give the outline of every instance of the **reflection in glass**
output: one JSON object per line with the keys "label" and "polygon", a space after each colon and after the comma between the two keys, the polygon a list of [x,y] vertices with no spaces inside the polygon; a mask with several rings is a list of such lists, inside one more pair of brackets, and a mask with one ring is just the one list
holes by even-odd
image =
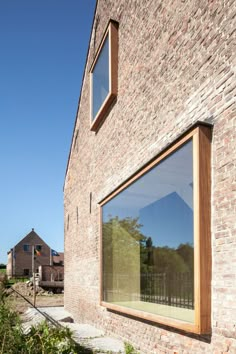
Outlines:
{"label": "reflection in glass", "polygon": [[194,258],[193,231],[193,179],[192,142],[190,141],[121,192],[103,206],[103,300],[114,304],[163,316],[182,320],[194,323],[194,275],[193,264]]}
{"label": "reflection in glass", "polygon": [[92,107],[93,110],[92,115],[92,119],[94,119],[106,98],[109,92],[109,44],[108,35],[103,45],[103,47],[99,55],[99,57],[94,68],[92,77],[93,79],[92,87],[93,93],[92,97],[93,101]]}

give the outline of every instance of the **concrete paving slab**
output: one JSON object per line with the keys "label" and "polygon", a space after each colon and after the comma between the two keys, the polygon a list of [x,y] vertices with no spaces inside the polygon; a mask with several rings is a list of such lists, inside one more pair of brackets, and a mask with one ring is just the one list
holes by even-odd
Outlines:
{"label": "concrete paving slab", "polygon": [[97,351],[101,351],[106,352],[106,351],[112,353],[125,353],[125,350],[124,345],[122,341],[114,338],[108,337],[99,337],[101,338],[97,338],[91,339],[88,341],[89,347]]}
{"label": "concrete paving slab", "polygon": [[39,307],[38,309],[42,312],[44,312],[50,316],[55,320],[57,321],[61,321],[66,318],[70,317],[73,318],[69,312],[64,309],[64,307]]}
{"label": "concrete paving slab", "polygon": [[75,333],[76,338],[81,339],[86,339],[100,337],[105,335],[104,331],[98,329],[88,324],[69,323],[61,323],[60,321],[60,323],[69,328]]}
{"label": "concrete paving slab", "polygon": [[27,310],[21,317],[23,321],[22,327],[25,334],[26,332],[26,334],[31,330],[29,329],[33,326],[39,325],[38,324],[45,320],[45,317],[39,313],[36,309],[32,308],[28,308]]}
{"label": "concrete paving slab", "polygon": [[[67,321],[71,318],[73,321],[73,316],[67,311],[62,307],[39,307],[40,312],[45,313],[53,319],[57,321],[62,325],[70,328],[73,333],[74,340],[79,344],[96,351],[96,353],[104,354],[105,353],[118,353],[122,354],[125,353],[125,350],[123,341],[112,337],[105,336],[105,332],[89,324],[71,323]],[[23,326],[26,333],[32,325],[36,325],[46,319],[42,314],[40,314],[35,308],[29,308],[26,312],[22,317],[24,322]],[[66,319],[66,322],[62,321]]]}

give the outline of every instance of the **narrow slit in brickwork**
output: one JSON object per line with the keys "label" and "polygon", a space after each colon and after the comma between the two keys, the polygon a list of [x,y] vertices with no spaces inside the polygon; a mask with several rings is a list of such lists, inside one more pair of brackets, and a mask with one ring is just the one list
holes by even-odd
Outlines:
{"label": "narrow slit in brickwork", "polygon": [[76,147],[78,151],[78,146],[77,142],[78,138],[79,129],[77,129],[74,141],[74,150]]}
{"label": "narrow slit in brickwork", "polygon": [[92,192],[90,192],[90,213],[91,215],[92,207]]}
{"label": "narrow slit in brickwork", "polygon": [[67,230],[69,230],[69,222],[70,220],[69,215],[68,213],[67,220]]}

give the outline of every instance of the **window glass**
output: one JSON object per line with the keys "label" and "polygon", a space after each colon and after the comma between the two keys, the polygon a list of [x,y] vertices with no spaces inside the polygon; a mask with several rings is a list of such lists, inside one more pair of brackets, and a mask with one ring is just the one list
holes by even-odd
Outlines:
{"label": "window glass", "polygon": [[101,52],[100,51],[99,57],[93,70],[92,81],[92,117],[93,121],[100,108],[104,102],[109,92],[109,37],[107,34],[107,37],[103,45]]}
{"label": "window glass", "polygon": [[23,245],[23,249],[25,252],[29,252],[30,250],[30,245],[26,244]]}
{"label": "window glass", "polygon": [[103,301],[129,308],[188,322],[194,324],[194,268],[193,209],[193,161],[192,142],[191,140],[169,156],[102,206],[103,220]]}
{"label": "window glass", "polygon": [[24,268],[23,273],[25,276],[29,276],[29,269],[25,269]]}

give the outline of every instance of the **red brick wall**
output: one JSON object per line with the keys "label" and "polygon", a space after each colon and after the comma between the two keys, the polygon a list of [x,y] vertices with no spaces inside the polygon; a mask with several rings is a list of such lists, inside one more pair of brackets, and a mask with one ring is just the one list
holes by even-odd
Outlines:
{"label": "red brick wall", "polygon": [[[167,1],[152,0],[134,1],[121,0],[115,1],[99,0],[90,44],[90,48],[82,90],[80,103],[65,183],[65,307],[75,315],[77,320],[92,323],[134,344],[143,353],[193,353],[236,353],[236,333],[235,329],[236,305],[235,275],[236,271],[236,226],[235,222],[236,202],[236,174],[235,170],[236,144],[236,104],[235,100],[236,86],[235,74],[236,60],[235,52],[236,34],[236,1],[185,1],[181,0]],[[99,213],[98,202],[105,197],[198,120],[214,124],[212,147],[212,303],[212,336],[205,338],[190,336],[110,312],[99,306]],[[118,98],[97,133],[90,132],[89,105],[89,69],[109,18],[119,21]],[[90,192],[92,192],[92,210],[90,214]]]}
{"label": "red brick wall", "polygon": [[[29,234],[24,237],[13,249],[13,276],[24,276],[24,269],[29,269],[30,275],[32,275],[32,246],[40,245],[42,246],[41,255],[35,255],[34,259],[34,263],[35,271],[39,268],[40,265],[45,264],[50,264],[50,249],[48,245],[44,242],[33,229]],[[12,261],[10,256],[8,262],[7,269],[11,269],[11,263]],[[29,245],[29,251],[25,253],[23,246],[25,245]]]}
{"label": "red brick wall", "polygon": [[64,280],[64,266],[57,266],[43,265],[39,267],[40,280],[45,281],[60,281]]}

